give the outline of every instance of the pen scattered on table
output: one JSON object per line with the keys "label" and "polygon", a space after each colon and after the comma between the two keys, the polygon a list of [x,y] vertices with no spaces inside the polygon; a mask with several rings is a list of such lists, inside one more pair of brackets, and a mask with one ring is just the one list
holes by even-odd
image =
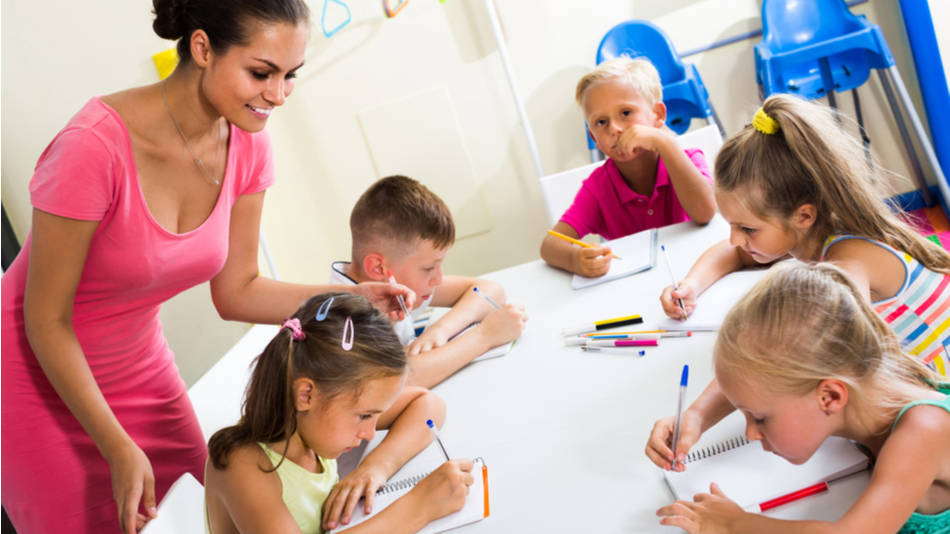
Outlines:
{"label": "pen scattered on table", "polygon": [[659,339],[654,339],[631,340],[625,339],[615,340],[611,339],[597,340],[599,339],[588,339],[585,345],[587,347],[655,347],[659,345]]}
{"label": "pen scattered on table", "polygon": [[637,349],[633,347],[601,347],[581,346],[582,350],[589,352],[600,352],[620,354],[633,355],[640,357],[645,356],[646,352],[645,350]]}
{"label": "pen scattered on table", "polygon": [[562,336],[569,336],[587,333],[626,325],[643,323],[643,318],[639,315],[625,316],[586,323],[562,329]]}
{"label": "pen scattered on table", "polygon": [[[678,290],[678,283],[671,264],[668,253],[665,248],[665,245],[661,245],[661,250],[663,251],[670,274],[674,290]],[[680,307],[683,312],[684,320],[688,318],[684,303],[680,297],[678,301]]]}
{"label": "pen scattered on table", "polygon": [[473,288],[474,293],[482,298],[497,310],[501,307],[492,299],[479,290],[477,286]]}
{"label": "pen scattered on table", "polygon": [[436,430],[434,423],[430,418],[425,422],[432,432],[445,457],[446,461],[451,460],[438,433]]}
{"label": "pen scattered on table", "polygon": [[616,332],[594,333],[583,334],[579,336],[588,339],[658,339],[680,337],[692,337],[692,331],[675,331],[677,332],[656,331],[652,332],[648,331],[642,332]]}
{"label": "pen scattered on table", "polygon": [[675,468],[677,462],[676,457],[676,450],[677,448],[681,424],[682,410],[685,397],[688,379],[688,365],[684,365],[681,376],[678,400],[678,405],[674,425],[672,440],[672,445],[673,461],[671,464],[671,469]]}
{"label": "pen scattered on table", "polygon": [[[550,229],[547,233],[553,236],[564,240],[576,245],[580,246],[584,248],[592,248],[596,246],[571,237],[559,232]],[[611,251],[611,256],[615,259],[621,260],[622,259]]]}
{"label": "pen scattered on table", "polygon": [[571,336],[563,338],[565,346],[576,346],[589,345],[589,341],[604,341],[627,340],[645,341],[650,340],[654,341],[660,339],[660,334],[619,334],[615,335],[608,335],[592,337],[582,336]]}

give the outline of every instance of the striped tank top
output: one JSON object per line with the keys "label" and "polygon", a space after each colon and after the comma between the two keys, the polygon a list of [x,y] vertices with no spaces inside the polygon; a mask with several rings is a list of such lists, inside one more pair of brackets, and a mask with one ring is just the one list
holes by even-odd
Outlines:
{"label": "striped tank top", "polygon": [[837,242],[848,239],[861,239],[879,246],[895,255],[905,267],[905,276],[901,289],[892,297],[872,303],[872,307],[892,328],[900,340],[904,351],[917,358],[944,378],[950,377],[950,275],[929,270],[909,254],[898,251],[883,243],[852,235],[832,235],[826,240],[820,255],[823,262],[828,249]]}

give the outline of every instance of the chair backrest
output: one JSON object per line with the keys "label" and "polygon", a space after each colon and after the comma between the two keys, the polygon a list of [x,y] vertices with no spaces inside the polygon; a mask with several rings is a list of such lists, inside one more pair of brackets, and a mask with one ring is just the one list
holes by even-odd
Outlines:
{"label": "chair backrest", "polygon": [[566,171],[542,177],[540,181],[541,188],[551,227],[557,223],[561,216],[572,203],[583,182],[595,169],[604,164],[604,160]]}
{"label": "chair backrest", "polygon": [[642,56],[648,58],[658,71],[662,85],[666,85],[684,80],[686,76],[685,68],[668,36],[657,26],[648,21],[642,20],[630,20],[616,25],[607,32],[598,47],[596,61],[598,65],[606,60],[623,55],[634,57]]}
{"label": "chair backrest", "polygon": [[186,532],[203,532],[205,523],[204,488],[191,474],[185,473],[171,487],[158,506],[157,517],[149,522],[141,532],[141,534],[176,534]]}
{"label": "chair backrest", "polygon": [[[564,212],[572,203],[584,180],[598,167],[605,163],[600,161],[562,172],[546,176],[540,179],[541,188],[551,226],[557,223]],[[703,151],[712,172],[713,163],[723,141],[717,126],[711,124],[679,136],[677,140],[682,148],[698,148]]]}
{"label": "chair backrest", "polygon": [[762,7],[763,41],[775,53],[796,49],[807,44],[824,41],[862,29],[864,26],[848,8],[844,0],[797,0],[793,2],[786,0],[764,0]]}

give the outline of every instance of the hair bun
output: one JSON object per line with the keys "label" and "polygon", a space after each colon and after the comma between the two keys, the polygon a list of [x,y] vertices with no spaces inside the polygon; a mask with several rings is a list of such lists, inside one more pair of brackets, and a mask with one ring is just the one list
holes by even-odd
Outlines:
{"label": "hair bun", "polygon": [[153,0],[153,12],[155,16],[153,23],[153,29],[158,36],[164,39],[176,40],[184,36],[187,30],[185,22],[186,12],[190,0]]}

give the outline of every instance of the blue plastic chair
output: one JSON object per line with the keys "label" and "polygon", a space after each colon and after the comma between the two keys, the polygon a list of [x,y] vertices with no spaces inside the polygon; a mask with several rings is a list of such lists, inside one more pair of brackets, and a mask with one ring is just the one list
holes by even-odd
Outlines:
{"label": "blue plastic chair", "polygon": [[[724,137],[725,134],[717,115],[709,100],[708,92],[695,66],[691,64],[685,65],[680,58],[668,36],[657,26],[645,20],[631,20],[616,25],[605,34],[597,50],[596,61],[598,65],[606,60],[623,55],[631,57],[645,57],[657,68],[663,87],[663,101],[667,108],[666,125],[677,134],[681,134],[688,130],[692,118],[704,118],[709,123],[715,123]],[[588,145],[592,153],[592,159],[599,159],[594,141],[588,136]]]}
{"label": "blue plastic chair", "polygon": [[756,77],[763,99],[775,93],[796,94],[808,99],[827,96],[830,104],[836,108],[835,93],[852,89],[860,124],[860,106],[856,89],[868,80],[871,68],[877,71],[906,149],[911,157],[912,166],[926,203],[932,205],[932,200],[892,86],[896,86],[920,142],[938,176],[942,180],[942,172],[898,71],[891,53],[879,26],[871,24],[862,16],[853,15],[843,0],[764,0],[762,8],[763,40],[754,47]]}

